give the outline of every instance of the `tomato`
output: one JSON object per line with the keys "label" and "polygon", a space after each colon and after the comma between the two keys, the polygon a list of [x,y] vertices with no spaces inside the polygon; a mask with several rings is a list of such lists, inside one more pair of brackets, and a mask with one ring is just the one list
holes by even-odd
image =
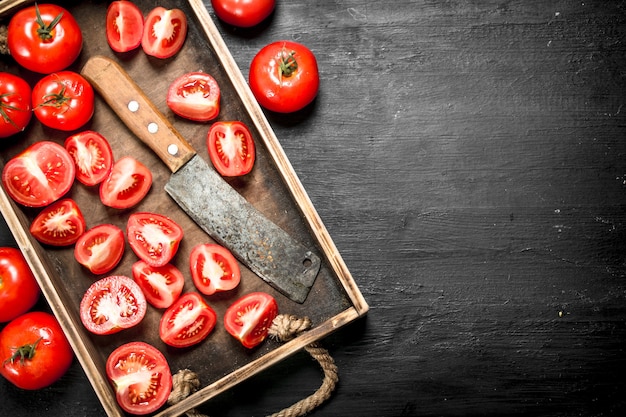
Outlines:
{"label": "tomato", "polygon": [[220,90],[216,80],[211,75],[201,72],[191,72],[182,75],[171,83],[167,95],[167,105],[174,113],[182,117],[192,120],[202,122],[208,121],[217,117],[220,109]]}
{"label": "tomato", "polygon": [[126,412],[136,415],[142,415],[152,413],[165,404],[172,389],[172,374],[166,359],[160,351],[153,346],[143,342],[130,342],[119,347],[110,354],[106,362],[106,373],[115,390],[117,402]]}
{"label": "tomato", "polygon": [[50,141],[41,141],[35,143],[16,156],[9,160],[4,167],[2,174],[2,182],[8,194],[17,202],[25,206],[34,207],[41,207],[46,206],[57,200],[69,191],[74,181],[75,175],[75,167],[71,157],[64,147]]}
{"label": "tomato", "polygon": [[143,33],[144,21],[143,15],[140,9],[131,1],[114,1],[108,6],[106,17],[106,37],[109,45],[115,52],[128,52],[138,47],[141,43]]}
{"label": "tomato", "polygon": [[37,282],[26,260],[20,250],[9,247],[0,247],[0,322],[7,322],[14,319],[30,310],[36,303],[40,296],[40,290]]}
{"label": "tomato", "polygon": [[30,226],[30,232],[41,243],[54,246],[66,246],[74,244],[84,232],[86,228],[86,223],[83,215],[80,209],[74,200],[67,198],[58,201],[45,208],[35,217]]}
{"label": "tomato", "polygon": [[7,30],[7,44],[11,55],[18,64],[32,71],[47,74],[63,70],[73,63],[79,55],[82,49],[82,32],[75,18],[65,9],[59,6],[51,4],[41,4],[25,8],[15,13],[9,23]]}
{"label": "tomato", "polygon": [[152,266],[163,266],[171,261],[178,249],[180,242],[183,237],[183,230],[175,221],[163,215],[146,212],[139,212],[130,214],[127,225],[127,236],[130,247],[141,260]]}
{"label": "tomato", "polygon": [[120,275],[113,275],[101,279],[93,283],[84,294],[80,304],[80,318],[86,329],[95,334],[101,335],[117,333],[122,330],[135,326],[143,320],[147,309],[146,299],[141,289],[131,278]]}
{"label": "tomato", "polygon": [[35,311],[21,315],[9,323],[0,333],[0,374],[17,387],[28,390],[35,390],[50,386],[64,375],[71,366],[74,356],[72,349],[57,319],[50,313]]}
{"label": "tomato", "polygon": [[275,0],[211,0],[212,6],[217,17],[229,24],[236,26],[245,28],[254,26],[260,23],[268,17],[274,9],[275,5]]}
{"label": "tomato", "polygon": [[275,299],[269,294],[262,292],[254,292],[243,296],[228,307],[224,317],[224,325],[226,330],[233,336],[241,342],[244,347],[249,348],[253,348],[262,342],[267,336],[272,322],[277,315],[278,309]]}
{"label": "tomato", "polygon": [[113,155],[111,147],[106,138],[99,133],[94,131],[87,130],[68,137],[65,142],[64,146],[74,161],[76,168],[76,178],[85,185],[92,186],[99,184],[107,177],[111,170],[113,162]]}
{"label": "tomato", "polygon": [[66,131],[76,130],[86,124],[91,118],[94,112],[94,91],[90,83],[78,73],[70,71],[64,71],[50,74],[41,79],[34,87],[32,93],[33,110],[36,117],[42,124],[51,128]]}
{"label": "tomato", "polygon": [[109,272],[120,262],[124,252],[125,247],[125,243],[123,231],[118,227],[112,224],[101,224],[88,230],[82,234],[76,242],[74,254],[76,260],[88,269],[94,274],[103,274]]}
{"label": "tomato", "polygon": [[24,130],[30,121],[32,116],[31,107],[31,89],[28,83],[23,79],[15,75],[4,72],[0,72],[0,138],[8,137]]}
{"label": "tomato", "polygon": [[199,244],[193,248],[190,257],[190,266],[191,274],[194,284],[200,292],[206,295],[211,295],[217,292],[230,290],[235,288],[240,283],[240,269],[236,260],[230,251],[225,247],[215,244]]}
{"label": "tomato", "polygon": [[209,156],[214,166],[219,173],[224,176],[239,176],[247,174],[252,170],[255,159],[255,148],[254,141],[250,132],[246,125],[238,121],[230,121],[226,122],[220,121],[213,124],[210,129],[207,136],[207,145]]}
{"label": "tomato", "polygon": [[184,277],[181,271],[173,265],[169,264],[159,267],[152,266],[141,260],[133,264],[132,269],[133,278],[142,290],[148,303],[157,308],[169,308],[180,296],[184,286]]}
{"label": "tomato", "polygon": [[317,95],[319,87],[319,73],[316,59],[312,51],[302,44],[290,41],[278,41],[265,46],[256,54],[251,63],[249,73],[249,86],[260,105],[271,111],[282,113],[291,113],[302,109],[313,101]]}
{"label": "tomato", "polygon": [[217,316],[215,312],[204,300],[197,292],[191,292],[183,295],[170,307],[165,311],[161,319],[159,329],[159,333],[161,340],[170,346],[180,348],[192,346],[204,340],[211,332],[214,328],[217,322]]}
{"label": "tomato", "polygon": [[126,156],[115,162],[107,178],[101,183],[99,193],[102,203],[110,207],[120,209],[124,209],[132,207],[136,205],[146,196],[150,189],[152,184],[152,173],[147,167],[132,157]]}
{"label": "tomato", "polygon": [[187,19],[184,13],[179,9],[171,9],[169,10],[159,6],[153,9],[146,18],[144,28],[141,44],[144,51],[148,55],[163,59],[172,57],[181,49],[185,40],[187,32]]}

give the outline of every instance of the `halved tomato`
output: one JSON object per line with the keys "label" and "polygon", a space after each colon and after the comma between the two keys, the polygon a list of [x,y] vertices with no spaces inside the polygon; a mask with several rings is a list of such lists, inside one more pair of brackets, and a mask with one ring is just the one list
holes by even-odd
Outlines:
{"label": "halved tomato", "polygon": [[206,243],[208,244],[200,244],[194,247],[190,255],[190,268],[193,281],[198,290],[206,295],[211,295],[217,292],[230,290],[235,288],[239,284],[241,275],[239,266],[236,260],[230,251],[226,248],[220,245]]}
{"label": "halved tomato", "polygon": [[141,10],[132,1],[114,1],[108,6],[106,17],[106,35],[109,46],[116,52],[125,52],[130,51],[138,47],[141,43],[143,33],[144,19]]}
{"label": "halved tomato", "polygon": [[152,184],[152,173],[147,167],[132,157],[127,156],[120,159],[115,163],[106,179],[101,183],[99,192],[102,203],[110,207],[120,209],[124,209],[132,207],[139,203],[148,193]]}
{"label": "halved tomato", "polygon": [[57,200],[69,191],[74,181],[75,175],[75,168],[72,158],[63,146],[51,141],[41,141],[35,143],[16,156],[9,160],[4,167],[2,174],[2,181],[7,192],[15,201],[25,206],[34,207],[41,207],[46,206]]}
{"label": "halved tomato", "polygon": [[224,176],[238,176],[247,174],[251,171],[255,160],[255,147],[253,138],[247,126],[243,123],[239,121],[219,121],[212,125],[207,136],[207,146],[210,159],[217,171]]}
{"label": "halved tomato", "polygon": [[172,377],[170,368],[164,355],[155,347],[144,342],[130,342],[119,347],[110,354],[106,363],[106,373],[116,392],[116,399],[121,408],[130,414],[139,415],[149,414],[157,410],[165,404],[172,389]]}
{"label": "halved tomato", "polygon": [[243,296],[232,304],[227,310],[224,317],[224,326],[229,333],[241,342],[244,347],[249,348],[253,348],[262,342],[267,336],[271,325],[278,312],[278,307],[274,298],[269,294],[262,292],[254,292]]}
{"label": "halved tomato", "polygon": [[169,264],[159,267],[152,266],[141,260],[133,264],[132,269],[133,280],[140,286],[148,302],[156,308],[168,308],[179,298],[184,286],[184,277],[181,271],[173,265]]}
{"label": "halved tomato", "polygon": [[113,155],[111,147],[106,138],[97,132],[88,130],[73,135],[67,138],[64,145],[66,149],[74,161],[76,168],[76,178],[85,185],[89,186],[93,186],[102,182],[109,174],[111,170],[113,162]]}
{"label": "halved tomato", "polygon": [[143,50],[148,55],[163,59],[172,57],[181,49],[186,37],[187,31],[187,19],[184,13],[179,9],[173,9],[169,10],[162,7],[158,6],[149,13],[145,20],[143,35],[141,43]]}
{"label": "halved tomato", "polygon": [[204,300],[198,293],[192,292],[183,295],[170,307],[165,311],[160,321],[159,334],[162,341],[171,346],[180,348],[192,346],[204,340],[211,332],[215,326],[217,321],[217,316],[215,312]]}
{"label": "halved tomato", "polygon": [[75,243],[84,232],[86,228],[86,223],[83,215],[80,209],[74,200],[67,198],[58,201],[43,209],[35,218],[30,226],[30,232],[41,243],[54,246],[67,246]]}
{"label": "halved tomato", "polygon": [[162,266],[170,262],[176,253],[183,236],[183,230],[175,221],[161,214],[146,212],[138,212],[130,215],[127,225],[127,236],[130,247],[137,256],[151,266]]}
{"label": "halved tomato", "polygon": [[217,117],[220,109],[220,90],[216,80],[211,75],[201,72],[191,72],[183,75],[172,82],[168,90],[167,99],[167,105],[173,112],[180,116],[194,121],[205,122]]}
{"label": "halved tomato", "polygon": [[141,289],[131,278],[120,275],[113,275],[101,279],[93,283],[84,294],[80,304],[80,318],[86,329],[95,334],[102,335],[115,333],[134,326],[143,320],[147,309],[146,299]]}
{"label": "halved tomato", "polygon": [[118,227],[112,224],[101,224],[90,229],[82,234],[76,242],[74,254],[76,260],[95,274],[103,274],[112,270],[120,261],[123,255],[125,247],[125,243],[123,231]]}

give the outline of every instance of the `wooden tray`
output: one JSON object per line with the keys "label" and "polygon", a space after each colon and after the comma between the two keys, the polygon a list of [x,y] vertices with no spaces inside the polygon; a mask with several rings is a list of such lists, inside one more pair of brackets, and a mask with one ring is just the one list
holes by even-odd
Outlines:
{"label": "wooden tray", "polygon": [[[201,0],[191,0],[187,3],[163,0],[158,5],[182,9],[189,18],[189,33],[185,44],[179,55],[167,60],[149,58],[141,49],[125,54],[116,54],[108,47],[104,34],[104,18],[109,1],[58,2],[72,12],[83,29],[84,46],[80,57],[70,69],[78,72],[88,57],[98,54],[113,57],[122,65],[148,96],[201,155],[208,161],[205,140],[210,125],[186,121],[175,116],[166,106],[165,99],[168,84],[183,73],[196,70],[208,72],[216,78],[222,91],[222,109],[218,120],[241,120],[251,128],[257,144],[257,158],[253,172],[242,179],[230,180],[231,185],[268,217],[305,245],[317,248],[323,259],[322,267],[309,296],[303,304],[294,303],[274,290],[242,265],[242,281],[237,290],[205,298],[218,314],[218,324],[208,339],[195,347],[182,350],[168,347],[159,338],[157,330],[162,311],[150,307],[140,326],[109,336],[95,336],[86,331],[80,321],[78,307],[85,290],[98,278],[79,265],[73,258],[73,248],[53,248],[40,245],[29,233],[29,225],[39,210],[22,207],[14,203],[0,186],[0,210],[34,272],[47,300],[69,338],[78,359],[108,415],[122,416],[103,366],[110,352],[123,343],[142,339],[165,353],[173,373],[188,368],[197,373],[202,383],[201,389],[180,403],[160,410],[159,416],[179,415],[221,393],[365,314],[368,307],[260,108],[249,90],[246,82]],[[97,190],[76,182],[68,195],[75,199],[85,215],[88,227],[107,222],[116,224],[124,230],[129,214],[134,211],[152,211],[169,215],[185,229],[185,236],[173,262],[185,275],[185,292],[194,290],[188,267],[189,254],[194,245],[212,241],[162,190],[170,173],[162,162],[128,130],[104,102],[98,96],[94,118],[82,130],[91,129],[102,133],[111,143],[115,158],[132,155],[148,166],[153,171],[154,181],[150,194],[133,210],[111,210],[100,203]],[[224,330],[221,320],[228,305],[241,295],[256,290],[271,293],[278,302],[279,312],[309,317],[314,325],[311,330],[285,344],[268,340],[254,350],[246,350]],[[12,157],[36,141],[51,140],[61,144],[71,134],[46,128],[34,119],[24,133],[0,142],[0,169]],[[18,68],[9,57],[0,62],[0,70],[21,74],[32,86],[42,76]],[[127,245],[122,263],[107,275],[118,274],[131,276],[131,265],[138,259]],[[9,13],[26,1],[3,2],[0,13]],[[135,1],[145,14],[154,6],[153,2]]]}

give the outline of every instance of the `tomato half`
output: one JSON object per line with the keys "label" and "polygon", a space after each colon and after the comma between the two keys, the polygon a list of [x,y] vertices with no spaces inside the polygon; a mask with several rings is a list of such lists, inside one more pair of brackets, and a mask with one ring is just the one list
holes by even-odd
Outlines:
{"label": "tomato half", "polygon": [[254,292],[243,296],[228,307],[224,317],[224,324],[225,328],[230,334],[241,342],[244,347],[248,348],[252,348],[260,344],[267,336],[271,325],[278,312],[278,307],[274,298],[269,294],[262,292]]}
{"label": "tomato half", "polygon": [[152,184],[152,173],[147,167],[133,157],[125,156],[114,163],[110,173],[101,184],[99,192],[100,198],[103,204],[110,207],[120,209],[124,209],[132,207],[138,204],[148,193]]}
{"label": "tomato half", "polygon": [[4,72],[0,72],[0,138],[8,137],[24,130],[30,121],[32,116],[31,107],[31,89],[28,83],[23,79],[15,75]]}
{"label": "tomato half", "polygon": [[54,246],[66,246],[74,244],[84,232],[86,228],[86,223],[83,215],[80,209],[74,200],[67,198],[58,201],[46,207],[35,217],[30,226],[30,232],[41,243]]}
{"label": "tomato half", "polygon": [[121,408],[130,414],[141,415],[152,413],[164,405],[172,389],[172,377],[170,368],[164,355],[155,347],[144,342],[130,342],[119,347],[110,354],[106,363],[106,373],[116,393],[116,399]]}
{"label": "tomato half", "polygon": [[113,155],[111,147],[106,138],[99,133],[91,130],[87,130],[68,137],[64,144],[66,149],[74,161],[76,168],[76,179],[85,185],[89,186],[93,186],[100,183],[107,177],[111,170],[113,162]]}
{"label": "tomato half", "polygon": [[80,304],[80,318],[85,328],[91,332],[99,335],[112,334],[134,326],[141,322],[145,315],[147,308],[146,300],[141,289],[131,278],[120,275],[113,275],[101,279],[93,283],[84,294]]}
{"label": "tomato half", "polygon": [[83,233],[76,242],[74,254],[76,260],[88,269],[94,274],[103,274],[109,272],[120,262],[124,252],[125,247],[125,243],[123,231],[118,227],[112,224],[101,224],[90,229]]}
{"label": "tomato half", "polygon": [[199,291],[206,295],[211,295],[217,292],[230,290],[235,288],[240,282],[241,275],[239,266],[236,260],[230,251],[225,247],[215,244],[199,244],[193,248],[190,257],[190,266],[191,274],[194,284]]}
{"label": "tomato half", "polygon": [[106,17],[106,37],[109,45],[115,52],[125,52],[130,51],[138,47],[141,43],[143,33],[144,21],[143,15],[139,7],[130,1],[114,1],[108,6]]}
{"label": "tomato half", "polygon": [[82,49],[82,32],[77,22],[70,12],[59,6],[51,4],[40,4],[25,8],[15,13],[9,23],[7,34],[7,42],[10,53],[17,63],[32,71],[47,74],[63,70],[73,63],[79,55]]}
{"label": "tomato half", "polygon": [[319,75],[317,61],[312,51],[302,44],[290,41],[278,41],[265,46],[256,54],[251,63],[249,73],[249,86],[260,105],[271,111],[282,113],[291,113],[302,109],[313,101],[317,95],[319,87]]}
{"label": "tomato half", "polygon": [[229,24],[236,26],[245,28],[254,26],[260,23],[268,17],[274,9],[275,5],[275,0],[211,0],[212,6],[217,17]]}
{"label": "tomato half", "polygon": [[2,173],[2,182],[8,194],[17,202],[25,206],[34,207],[42,207],[48,205],[57,200],[69,191],[74,181],[75,175],[75,168],[72,158],[63,146],[50,141],[41,141],[35,143],[7,162]]}
{"label": "tomato half", "polygon": [[187,32],[187,19],[185,14],[179,9],[166,9],[159,6],[150,11],[145,20],[144,29],[141,44],[144,51],[148,55],[163,59],[172,57],[181,49],[185,40]]}
{"label": "tomato half", "polygon": [[0,333],[0,372],[5,378],[18,387],[27,390],[37,390],[51,385],[62,377],[71,366],[74,356],[72,349],[57,319],[49,313],[36,311],[21,315],[9,323]]}
{"label": "tomato half", "polygon": [[181,348],[192,346],[202,341],[209,335],[216,325],[217,320],[217,316],[215,312],[204,300],[198,293],[192,292],[183,295],[170,307],[165,311],[160,322],[159,333],[161,340],[170,346]]}
{"label": "tomato half", "polygon": [[182,117],[192,120],[202,122],[208,121],[217,117],[220,110],[220,90],[216,80],[211,75],[201,72],[191,72],[182,75],[172,82],[169,87],[167,97],[167,105],[174,113]]}
{"label": "tomato half", "polygon": [[0,321],[1,323],[10,321],[30,310],[36,303],[40,296],[40,290],[37,282],[26,260],[20,250],[9,247],[0,247]]}
{"label": "tomato half", "polygon": [[140,259],[152,266],[162,266],[170,262],[176,253],[183,236],[183,230],[175,221],[165,216],[156,213],[142,212],[130,214],[127,224],[127,236],[130,247]]}
{"label": "tomato half", "polygon": [[184,277],[181,271],[172,264],[167,264],[160,267],[152,266],[141,260],[133,264],[132,269],[133,278],[142,290],[148,302],[156,308],[169,308],[180,296],[184,286]]}
{"label": "tomato half", "polygon": [[206,142],[209,156],[214,166],[219,173],[224,176],[239,176],[247,174],[252,170],[255,159],[255,145],[251,134],[248,128],[244,123],[237,121],[220,121],[213,124],[208,133]]}
{"label": "tomato half", "polygon": [[76,130],[86,124],[91,118],[94,112],[94,91],[90,83],[78,73],[71,71],[62,71],[44,76],[32,89],[32,103],[35,117],[43,124],[51,128],[66,131]]}

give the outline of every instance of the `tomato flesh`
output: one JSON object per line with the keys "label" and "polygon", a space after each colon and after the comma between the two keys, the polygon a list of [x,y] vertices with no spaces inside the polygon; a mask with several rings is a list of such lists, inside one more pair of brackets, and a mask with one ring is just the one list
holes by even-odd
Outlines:
{"label": "tomato flesh", "polygon": [[167,106],[176,114],[187,119],[201,122],[205,122],[213,119],[218,116],[220,109],[220,90],[216,80],[208,74],[200,72],[193,72],[182,75],[171,83],[167,95]]}
{"label": "tomato flesh", "polygon": [[23,79],[15,75],[4,72],[0,72],[0,138],[6,138],[24,130],[30,121],[32,114],[31,108],[32,94],[29,84]]}
{"label": "tomato flesh", "polygon": [[170,263],[160,267],[151,266],[145,262],[141,260],[133,264],[132,269],[133,278],[142,290],[148,302],[156,308],[168,308],[178,299],[182,292],[184,285],[184,277],[181,271]]}
{"label": "tomato flesh", "polygon": [[238,339],[245,348],[253,348],[261,343],[267,336],[271,325],[278,312],[278,307],[274,298],[269,294],[262,292],[254,292],[243,296],[228,307],[224,317],[224,325],[229,334]]}
{"label": "tomato flesh", "polygon": [[83,215],[80,209],[74,200],[67,198],[58,201],[45,208],[35,217],[30,226],[30,232],[41,243],[53,246],[66,246],[74,244],[84,232],[86,228],[86,223]]}
{"label": "tomato flesh", "polygon": [[76,179],[85,185],[92,186],[99,184],[107,177],[111,170],[113,162],[113,155],[111,147],[106,138],[97,132],[88,130],[78,133],[67,138],[64,145],[66,149],[74,161],[76,169]]}
{"label": "tomato flesh", "polygon": [[207,145],[209,156],[216,170],[223,176],[240,176],[248,174],[252,170],[255,159],[255,148],[254,141],[248,128],[244,123],[237,121],[219,121],[212,125],[207,136]]}
{"label": "tomato flesh", "polygon": [[183,236],[183,229],[173,220],[160,214],[147,212],[138,212],[130,215],[127,225],[127,236],[130,247],[137,256],[149,265],[158,267],[163,266],[170,262],[176,253]]}
{"label": "tomato flesh", "polygon": [[198,293],[192,292],[183,295],[170,307],[165,311],[161,319],[159,329],[159,333],[161,340],[170,346],[181,348],[192,346],[202,341],[209,335],[216,325],[217,320],[217,316],[215,312],[202,298]]}
{"label": "tomato flesh", "polygon": [[166,9],[163,7],[159,6],[150,11],[145,20],[144,29],[141,44],[144,51],[148,55],[163,59],[169,58],[175,55],[182,47],[186,37],[187,31],[187,19],[184,13],[179,9]]}
{"label": "tomato flesh", "polygon": [[201,244],[194,247],[190,255],[190,268],[192,277],[194,284],[199,291],[206,295],[211,295],[220,291],[226,291],[234,289],[240,282],[241,275],[239,266],[236,260],[230,251],[225,247],[215,244]]}
{"label": "tomato flesh", "polygon": [[25,313],[31,309],[36,303],[40,296],[40,290],[37,282],[26,260],[21,252],[17,249],[9,247],[0,247],[0,323],[8,322]]}
{"label": "tomato flesh", "polygon": [[83,233],[76,242],[74,253],[75,259],[82,265],[95,274],[103,274],[112,270],[121,261],[125,247],[124,233],[120,228],[112,224],[101,224],[90,229]]}
{"label": "tomato flesh", "polygon": [[152,184],[152,173],[147,167],[131,156],[126,156],[115,162],[109,174],[100,185],[99,195],[102,203],[109,207],[120,209],[126,209],[135,206],[146,196],[150,189]]}
{"label": "tomato flesh", "polygon": [[143,15],[139,7],[130,1],[114,1],[108,6],[106,17],[106,35],[109,46],[116,52],[128,52],[138,47],[141,43],[143,33],[144,21]]}

